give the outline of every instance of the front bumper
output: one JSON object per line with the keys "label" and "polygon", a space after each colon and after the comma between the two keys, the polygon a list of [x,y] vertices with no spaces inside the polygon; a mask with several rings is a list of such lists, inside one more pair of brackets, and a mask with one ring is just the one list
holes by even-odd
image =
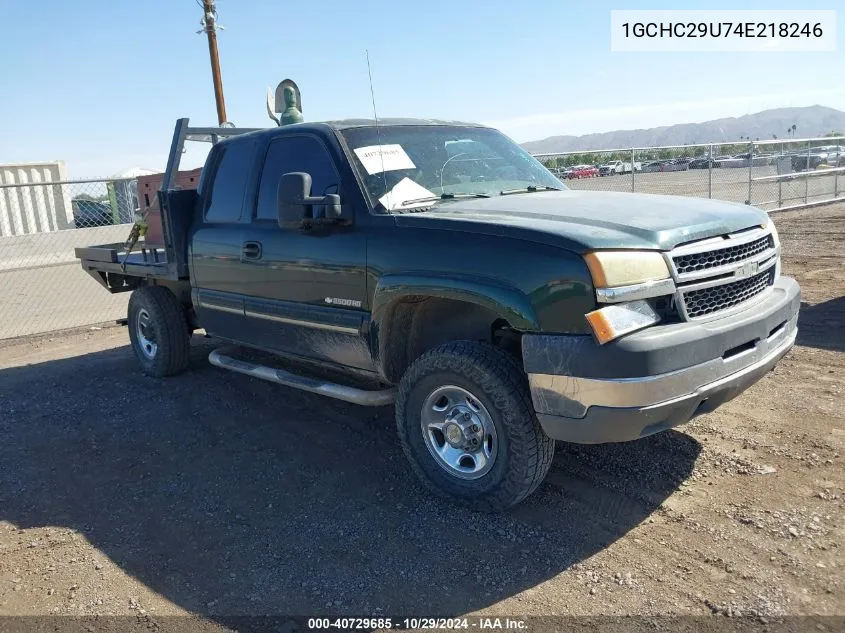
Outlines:
{"label": "front bumper", "polygon": [[781,276],[765,297],[748,309],[717,320],[702,323],[690,322],[654,326],[603,346],[597,345],[590,337],[558,335],[524,335],[522,341],[524,365],[528,374],[534,408],[545,432],[554,439],[579,443],[602,443],[634,440],[684,423],[696,416],[713,410],[742,392],[773,368],[795,343],[801,290],[793,279]]}

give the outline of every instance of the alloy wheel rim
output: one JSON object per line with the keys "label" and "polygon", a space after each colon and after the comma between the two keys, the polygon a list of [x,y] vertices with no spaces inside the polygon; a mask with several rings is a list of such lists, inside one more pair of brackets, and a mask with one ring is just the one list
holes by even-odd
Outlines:
{"label": "alloy wheel rim", "polygon": [[155,358],[158,347],[151,317],[147,310],[141,309],[138,313],[136,321],[136,331],[139,347],[142,353],[147,359],[151,360]]}
{"label": "alloy wheel rim", "polygon": [[464,480],[476,480],[487,474],[494,465],[498,450],[498,442],[496,429],[491,416],[479,399],[466,389],[453,385],[446,385],[435,389],[426,398],[421,409],[421,431],[427,448],[437,464],[451,475]]}

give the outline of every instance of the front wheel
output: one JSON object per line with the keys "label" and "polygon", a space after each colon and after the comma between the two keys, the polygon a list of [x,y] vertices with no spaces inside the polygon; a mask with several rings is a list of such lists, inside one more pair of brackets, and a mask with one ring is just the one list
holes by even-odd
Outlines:
{"label": "front wheel", "polygon": [[548,473],[554,452],[554,441],[545,435],[534,414],[526,379],[518,364],[503,351],[490,345],[466,341],[459,341],[442,345],[424,354],[411,365],[400,382],[396,405],[397,428],[401,445],[417,476],[432,490],[473,508],[491,511],[500,511],[516,505],[537,489]]}
{"label": "front wheel", "polygon": [[131,345],[144,373],[151,376],[160,377],[175,375],[185,370],[189,363],[190,332],[182,305],[171,291],[161,286],[144,286],[133,291],[129,301],[128,322]]}

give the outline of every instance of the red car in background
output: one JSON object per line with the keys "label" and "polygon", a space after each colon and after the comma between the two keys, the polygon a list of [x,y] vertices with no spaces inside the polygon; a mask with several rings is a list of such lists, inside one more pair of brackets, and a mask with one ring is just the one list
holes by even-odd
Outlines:
{"label": "red car in background", "polygon": [[579,165],[573,167],[567,177],[571,179],[576,178],[590,178],[599,176],[599,168],[591,165]]}

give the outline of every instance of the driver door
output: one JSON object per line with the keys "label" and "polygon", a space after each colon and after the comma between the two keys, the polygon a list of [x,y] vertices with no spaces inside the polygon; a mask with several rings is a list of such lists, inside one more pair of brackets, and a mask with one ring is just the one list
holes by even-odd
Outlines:
{"label": "driver door", "polygon": [[372,369],[373,363],[363,333],[368,317],[366,301],[366,234],[359,221],[347,226],[315,226],[309,230],[280,228],[277,221],[276,192],[281,175],[291,172],[306,172],[312,176],[312,196],[338,192],[345,207],[356,197],[346,193],[331,153],[319,137],[306,134],[290,134],[275,138],[269,143],[260,178],[256,205],[251,222],[245,227],[242,263],[246,285],[242,291],[250,342],[262,348],[361,369]]}

